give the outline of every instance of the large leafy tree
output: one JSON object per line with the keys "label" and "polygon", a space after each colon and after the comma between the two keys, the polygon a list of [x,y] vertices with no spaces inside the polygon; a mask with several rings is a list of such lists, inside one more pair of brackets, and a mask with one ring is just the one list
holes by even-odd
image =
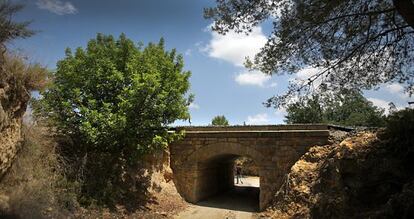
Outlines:
{"label": "large leafy tree", "polygon": [[359,91],[342,89],[341,91],[333,93],[328,93],[314,94],[310,96],[306,96],[300,97],[298,101],[287,105],[287,113],[285,121],[289,124],[298,123],[327,123],[350,126],[366,126],[373,127],[383,126],[385,122],[384,110],[374,106],[372,102],[368,101]]}
{"label": "large leafy tree", "polygon": [[205,9],[205,17],[214,20],[213,30],[223,34],[231,30],[248,33],[254,27],[267,20],[273,20],[273,31],[270,35],[266,44],[253,60],[249,59],[245,64],[249,67],[270,74],[294,73],[306,67],[319,68],[319,72],[300,83],[291,83],[286,94],[269,98],[267,106],[279,106],[287,104],[292,98],[299,94],[329,89],[338,90],[343,87],[357,89],[370,89],[384,82],[397,82],[405,84],[406,89],[411,95],[414,91],[414,4],[412,0],[340,0],[336,1],[328,0],[216,0],[217,7]]}
{"label": "large leafy tree", "polygon": [[223,115],[217,115],[219,116],[215,116],[212,120],[212,123],[210,123],[214,126],[228,126],[229,124],[229,123],[225,116]]}
{"label": "large leafy tree", "polygon": [[137,46],[123,35],[117,40],[110,36],[99,34],[95,39],[90,40],[86,49],[78,48],[74,54],[67,48],[66,57],[57,63],[57,70],[54,76],[54,86],[42,93],[43,97],[40,101],[41,113],[52,121],[57,131],[79,142],[79,146],[89,150],[124,152],[130,157],[150,150],[154,145],[167,143],[167,126],[178,119],[187,119],[189,115],[188,110],[188,100],[185,96],[189,88],[189,82],[190,72],[183,71],[183,58],[174,51],[165,51],[163,39],[157,44],[150,44],[142,50],[141,45]]}
{"label": "large leafy tree", "polygon": [[188,108],[190,97],[187,93],[190,86],[189,82],[190,72],[183,70],[184,63],[181,55],[177,54],[175,50],[165,51],[163,39],[157,44],[150,43],[145,49],[141,44],[136,45],[123,34],[117,40],[110,36],[98,34],[96,38],[89,41],[86,49],[78,48],[74,54],[70,49],[66,49],[66,57],[58,62],[53,85],[46,91],[41,93],[42,98],[35,103],[35,111],[38,117],[46,119],[60,136],[68,137],[70,143],[61,145],[61,150],[69,160],[82,165],[86,169],[86,173],[82,173],[86,179],[85,192],[94,198],[99,199],[112,200],[111,194],[116,196],[124,194],[113,189],[126,177],[121,176],[124,170],[140,161],[141,155],[168,144],[174,136],[168,133],[168,125],[179,119],[187,119],[189,115]]}

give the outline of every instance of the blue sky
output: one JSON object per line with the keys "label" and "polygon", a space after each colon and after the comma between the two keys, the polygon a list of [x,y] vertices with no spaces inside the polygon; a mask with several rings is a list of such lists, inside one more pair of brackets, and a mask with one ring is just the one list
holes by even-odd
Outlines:
{"label": "blue sky", "polygon": [[[288,81],[292,78],[304,79],[312,73],[314,69],[305,69],[294,76],[267,76],[259,72],[249,72],[242,65],[244,57],[254,55],[264,43],[271,30],[269,25],[265,24],[255,29],[251,35],[230,33],[224,36],[212,32],[209,28],[211,21],[203,19],[203,8],[213,6],[214,1],[210,0],[93,0],[15,0],[26,5],[25,9],[14,17],[19,20],[33,20],[31,28],[40,31],[33,37],[28,39],[15,41],[10,46],[15,49],[30,57],[32,61],[40,63],[54,70],[57,61],[64,57],[65,48],[84,47],[88,41],[98,33],[111,34],[118,37],[123,32],[131,39],[137,42],[157,42],[161,37],[165,38],[167,49],[175,48],[184,55],[185,69],[192,71],[191,84],[191,92],[195,94],[195,102],[190,106],[192,125],[206,125],[210,123],[212,118],[217,115],[225,115],[231,124],[278,124],[283,123],[284,111],[264,107],[262,103],[268,98],[274,95],[283,93],[286,89]],[[403,87],[398,84],[382,85],[378,91],[369,91],[365,92],[367,98],[379,107],[388,107],[388,102],[393,102],[400,108],[407,106],[407,101],[411,99],[403,93]],[[188,122],[177,122],[178,125],[188,125]]]}

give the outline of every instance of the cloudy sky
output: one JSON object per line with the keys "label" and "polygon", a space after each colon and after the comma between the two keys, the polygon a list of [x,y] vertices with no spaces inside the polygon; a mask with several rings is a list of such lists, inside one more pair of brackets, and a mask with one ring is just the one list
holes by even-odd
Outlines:
{"label": "cloudy sky", "polygon": [[[17,20],[32,20],[32,28],[39,31],[34,37],[24,40],[15,41],[11,46],[53,70],[58,60],[64,57],[64,51],[66,47],[75,48],[80,46],[84,47],[89,39],[94,38],[98,32],[118,36],[122,33],[137,42],[157,42],[161,37],[165,37],[167,48],[175,48],[184,55],[185,68],[192,72],[191,82],[192,86],[191,91],[196,97],[195,101],[190,107],[193,125],[206,125],[210,123],[212,118],[217,115],[225,115],[231,124],[278,124],[283,123],[284,111],[264,107],[262,103],[268,98],[274,95],[283,93],[286,89],[287,83],[294,76],[270,76],[257,72],[249,72],[243,66],[244,59],[248,56],[252,57],[266,41],[267,36],[272,28],[269,24],[265,24],[253,30],[252,35],[230,33],[224,36],[212,32],[209,28],[212,22],[203,18],[203,8],[211,6],[215,2],[211,0],[139,0],[69,0],[14,0],[25,4],[26,8],[16,16]],[[407,107],[408,96],[403,93],[403,87],[397,84],[386,84],[376,91],[369,91],[365,92],[368,99],[378,106],[388,108],[388,103],[392,101],[399,107]],[[304,79],[313,73],[315,69],[304,69],[295,76]],[[180,125],[186,125],[186,122],[176,122]]]}

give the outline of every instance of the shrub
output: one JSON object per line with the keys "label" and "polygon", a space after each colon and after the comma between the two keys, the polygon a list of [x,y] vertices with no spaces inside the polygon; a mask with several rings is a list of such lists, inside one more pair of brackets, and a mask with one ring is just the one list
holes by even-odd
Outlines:
{"label": "shrub", "polygon": [[5,55],[4,64],[4,73],[2,77],[8,76],[14,78],[17,84],[23,87],[28,91],[35,90],[43,90],[47,86],[48,82],[48,71],[43,67],[39,64],[28,64],[26,59],[22,57],[17,55],[11,54]]}
{"label": "shrub", "polygon": [[414,109],[406,109],[395,112],[388,116],[386,123],[386,127],[384,131],[380,135],[380,137],[385,143],[388,147],[389,150],[402,158],[408,160],[414,157]]}

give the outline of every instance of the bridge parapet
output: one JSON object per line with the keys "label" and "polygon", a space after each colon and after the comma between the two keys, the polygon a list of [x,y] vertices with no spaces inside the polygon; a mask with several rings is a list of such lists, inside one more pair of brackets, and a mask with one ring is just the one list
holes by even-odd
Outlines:
{"label": "bridge parapet", "polygon": [[198,131],[243,131],[243,130],[247,131],[251,131],[282,130],[328,130],[328,125],[322,124],[292,124],[290,125],[250,125],[220,126],[180,126],[172,128],[174,130]]}

